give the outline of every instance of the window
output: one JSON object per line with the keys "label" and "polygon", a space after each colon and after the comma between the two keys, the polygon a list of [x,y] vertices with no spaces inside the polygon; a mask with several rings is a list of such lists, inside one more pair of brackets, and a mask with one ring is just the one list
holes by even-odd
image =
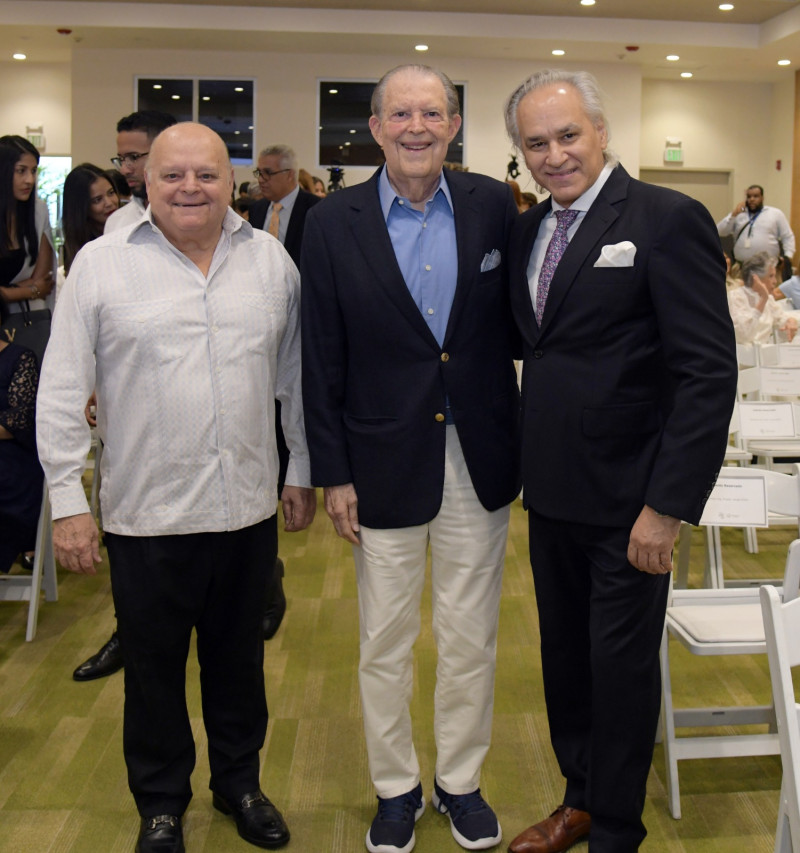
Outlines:
{"label": "window", "polygon": [[246,80],[191,78],[137,78],[137,110],[152,109],[170,113],[179,121],[196,121],[211,128],[225,140],[233,165],[249,165],[253,163],[254,89],[254,80]]}
{"label": "window", "polygon": [[[372,136],[368,123],[371,114],[370,101],[377,80],[364,82],[319,81],[319,132],[318,145],[320,166],[368,166],[377,167],[383,163],[383,154]],[[448,148],[447,161],[463,163],[463,125]],[[465,113],[465,88],[463,84],[456,84],[462,117]]]}

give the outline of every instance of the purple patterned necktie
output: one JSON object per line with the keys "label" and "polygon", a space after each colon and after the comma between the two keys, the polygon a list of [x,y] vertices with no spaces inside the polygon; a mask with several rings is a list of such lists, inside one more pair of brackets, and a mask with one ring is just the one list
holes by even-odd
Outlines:
{"label": "purple patterned necktie", "polygon": [[556,228],[548,245],[539,276],[536,300],[536,317],[538,325],[541,326],[543,313],[553,275],[569,242],[567,235],[568,229],[574,222],[579,212],[578,210],[566,209],[554,211],[557,221]]}

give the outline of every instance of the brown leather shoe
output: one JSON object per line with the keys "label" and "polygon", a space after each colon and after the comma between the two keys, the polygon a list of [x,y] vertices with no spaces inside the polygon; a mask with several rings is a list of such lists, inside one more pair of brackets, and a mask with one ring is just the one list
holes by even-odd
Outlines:
{"label": "brown leather shoe", "polygon": [[508,848],[509,853],[561,853],[589,834],[592,819],[587,812],[575,809],[562,804],[546,819],[526,829],[511,842]]}

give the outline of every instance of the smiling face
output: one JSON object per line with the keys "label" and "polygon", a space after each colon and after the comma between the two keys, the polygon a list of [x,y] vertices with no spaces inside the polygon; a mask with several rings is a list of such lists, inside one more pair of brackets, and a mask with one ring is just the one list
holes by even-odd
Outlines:
{"label": "smiling face", "polygon": [[594,184],[604,166],[604,151],[607,145],[608,137],[605,126],[600,122],[596,124],[589,119],[577,89],[567,83],[556,83],[532,91],[523,97],[518,106],[517,119],[522,149],[527,166],[537,183],[548,190],[556,202],[567,208]]}
{"label": "smiling face", "polygon": [[182,123],[163,131],[153,143],[146,172],[147,190],[154,221],[170,242],[182,251],[186,245],[209,244],[218,240],[234,186],[233,172],[223,140],[206,126],[190,123]]}
{"label": "smiling face", "polygon": [[38,165],[35,157],[28,153],[23,153],[14,166],[13,181],[13,192],[15,200],[19,202],[27,201],[30,197],[35,187]]}
{"label": "smiling face", "polygon": [[373,136],[383,150],[389,179],[398,192],[412,201],[424,201],[437,182],[447,153],[448,146],[462,125],[460,115],[448,117],[446,93],[442,82],[437,76],[409,69],[397,73],[389,79],[384,92],[381,117],[371,116],[369,123]]}
{"label": "smiling face", "polygon": [[106,178],[100,177],[89,186],[89,203],[88,218],[102,228],[108,218],[119,206],[119,200],[116,192],[111,184]]}

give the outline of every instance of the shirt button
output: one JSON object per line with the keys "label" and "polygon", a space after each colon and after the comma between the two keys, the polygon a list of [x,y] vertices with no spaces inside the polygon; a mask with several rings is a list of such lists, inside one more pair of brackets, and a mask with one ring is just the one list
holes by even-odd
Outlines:
{"label": "shirt button", "polygon": [[222,372],[222,368],[221,366],[217,366],[215,369],[215,371],[217,374],[221,374]]}
{"label": "shirt button", "polygon": [[430,308],[426,310],[429,315],[433,315],[434,314],[434,310],[433,308]]}
{"label": "shirt button", "polygon": [[219,410],[221,415],[225,415],[226,414],[226,410],[227,409],[223,408]]}
{"label": "shirt button", "polygon": [[431,269],[431,265],[426,265],[425,267],[426,271],[430,271]]}
{"label": "shirt button", "polygon": [[423,222],[422,228],[427,228],[427,222]]}
{"label": "shirt button", "polygon": [[217,325],[213,325],[211,328],[211,329],[214,334],[218,333],[219,329]]}
{"label": "shirt button", "polygon": [[399,206],[400,205],[404,205],[404,201],[402,199],[398,199]]}
{"label": "shirt button", "polygon": [[435,421],[440,423],[445,421],[445,415],[441,413],[436,413],[435,417]]}
{"label": "shirt button", "polygon": [[441,361],[446,363],[447,362],[448,362],[450,357],[448,353],[444,352],[441,355]]}

